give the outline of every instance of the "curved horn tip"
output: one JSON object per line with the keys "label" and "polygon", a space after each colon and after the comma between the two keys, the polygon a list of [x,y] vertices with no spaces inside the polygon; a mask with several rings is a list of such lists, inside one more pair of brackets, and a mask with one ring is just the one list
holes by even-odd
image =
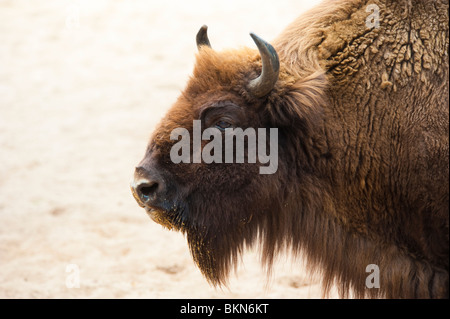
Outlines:
{"label": "curved horn tip", "polygon": [[207,46],[211,48],[211,45],[208,38],[207,33],[207,29],[208,29],[207,25],[203,25],[199,30],[196,37],[196,41],[198,49],[200,50],[201,46]]}
{"label": "curved horn tip", "polygon": [[274,87],[278,79],[279,71],[280,67],[279,58],[277,53],[273,46],[262,39],[252,32],[251,31],[250,35],[254,41],[258,48],[259,52],[261,56],[262,64],[262,70],[260,76],[249,83],[248,87],[252,94],[257,97],[261,97],[267,95]]}
{"label": "curved horn tip", "polygon": [[273,71],[278,72],[280,66],[278,54],[272,45],[261,38],[254,33],[250,31],[250,35],[257,46],[261,54],[268,53],[269,53],[271,58],[270,61],[272,65],[273,69]]}

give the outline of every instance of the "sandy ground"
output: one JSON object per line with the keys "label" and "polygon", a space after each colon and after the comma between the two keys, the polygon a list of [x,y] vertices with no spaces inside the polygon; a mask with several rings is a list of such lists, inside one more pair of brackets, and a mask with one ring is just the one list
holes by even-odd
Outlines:
{"label": "sandy ground", "polygon": [[151,221],[130,195],[129,184],[134,168],[143,155],[148,138],[153,128],[177,97],[192,69],[196,50],[195,35],[201,24],[208,24],[210,39],[215,49],[254,45],[248,34],[251,30],[267,40],[274,38],[289,22],[317,1],[306,0],[256,1],[241,0],[223,1],[198,0],[192,1],[100,1],[52,1],[0,0],[0,298],[321,298],[318,282],[308,278],[297,262],[292,264],[289,258],[281,260],[269,282],[259,264],[256,251],[249,251],[227,288],[216,289],[208,285],[190,258],[185,238],[181,234],[168,231]]}

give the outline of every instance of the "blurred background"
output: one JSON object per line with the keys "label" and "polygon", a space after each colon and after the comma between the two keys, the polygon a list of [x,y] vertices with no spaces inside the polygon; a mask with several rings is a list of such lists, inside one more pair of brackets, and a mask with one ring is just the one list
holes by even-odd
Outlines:
{"label": "blurred background", "polygon": [[178,1],[72,0],[58,1],[0,0],[0,298],[321,298],[318,282],[306,276],[298,261],[292,264],[289,258],[281,258],[269,280],[259,264],[257,250],[247,252],[236,274],[232,275],[228,288],[216,289],[208,285],[191,259],[185,239],[182,234],[166,230],[152,222],[131,196],[129,185],[135,166],[142,158],[151,132],[184,87],[193,66],[196,51],[195,36],[201,26],[207,23],[210,41],[215,49],[244,46],[255,47],[248,33],[253,31],[269,42],[300,14],[318,2],[314,0],[251,1],[247,0],[216,1],[204,0]]}

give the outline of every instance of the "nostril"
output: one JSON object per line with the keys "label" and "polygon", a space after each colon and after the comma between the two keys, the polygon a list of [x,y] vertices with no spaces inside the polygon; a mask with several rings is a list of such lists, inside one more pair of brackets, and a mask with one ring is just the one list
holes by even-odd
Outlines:
{"label": "nostril", "polygon": [[161,195],[166,191],[165,183],[159,171],[154,168],[147,169],[140,166],[135,169],[134,178],[131,184],[132,191],[133,195],[140,206],[145,207],[143,206],[155,205],[159,202]]}
{"label": "nostril", "polygon": [[154,182],[155,183],[147,184],[143,184],[139,186],[137,190],[139,194],[140,194],[142,199],[146,200],[154,193],[155,193],[158,187],[158,183]]}

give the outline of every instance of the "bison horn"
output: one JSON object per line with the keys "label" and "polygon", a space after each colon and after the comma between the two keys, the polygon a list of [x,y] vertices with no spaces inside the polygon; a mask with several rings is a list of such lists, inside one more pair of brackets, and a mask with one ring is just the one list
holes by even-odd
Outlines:
{"label": "bison horn", "polygon": [[267,95],[274,87],[278,79],[280,65],[278,56],[273,46],[263,40],[253,33],[250,33],[250,35],[254,41],[257,46],[261,56],[262,62],[262,71],[259,77],[253,80],[248,84],[248,88],[252,95],[256,97],[261,97]]}
{"label": "bison horn", "polygon": [[203,25],[198,32],[196,36],[196,41],[198,49],[200,50],[201,46],[207,46],[211,48],[211,47],[207,34],[207,28],[209,28],[205,25]]}

